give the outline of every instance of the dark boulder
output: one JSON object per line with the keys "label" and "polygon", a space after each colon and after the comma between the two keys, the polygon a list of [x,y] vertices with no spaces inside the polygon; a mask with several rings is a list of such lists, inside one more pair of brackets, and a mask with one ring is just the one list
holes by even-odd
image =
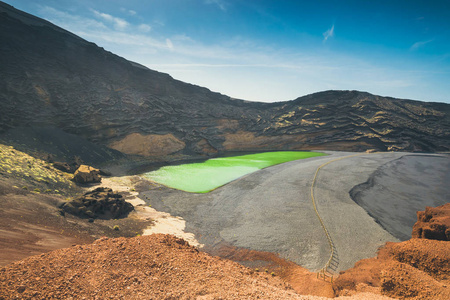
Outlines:
{"label": "dark boulder", "polygon": [[68,163],[62,162],[54,162],[53,165],[53,167],[61,171],[68,173],[74,173],[73,169],[72,168]]}
{"label": "dark boulder", "polygon": [[106,219],[114,219],[126,217],[134,208],[133,205],[127,202],[123,199],[122,195],[115,193],[110,188],[100,187],[92,191],[86,193],[81,197],[65,203],[61,205],[62,210],[66,212],[80,217],[93,219],[97,218]]}

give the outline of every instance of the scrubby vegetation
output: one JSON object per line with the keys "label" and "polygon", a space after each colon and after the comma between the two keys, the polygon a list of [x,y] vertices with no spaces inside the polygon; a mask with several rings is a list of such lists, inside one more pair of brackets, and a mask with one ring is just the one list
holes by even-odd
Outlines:
{"label": "scrubby vegetation", "polygon": [[49,163],[40,159],[35,158],[23,152],[17,150],[11,146],[0,144],[0,175],[6,179],[12,180],[17,188],[20,188],[38,193],[53,194],[70,194],[78,188],[70,181],[72,175],[60,171],[56,169]]}

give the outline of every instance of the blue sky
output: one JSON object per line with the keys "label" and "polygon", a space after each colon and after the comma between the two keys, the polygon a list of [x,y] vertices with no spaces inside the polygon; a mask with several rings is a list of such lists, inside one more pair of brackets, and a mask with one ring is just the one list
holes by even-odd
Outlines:
{"label": "blue sky", "polygon": [[401,0],[313,0],[308,1],[258,0],[103,0],[5,0],[8,4],[48,20],[112,52],[183,81],[203,86],[215,91],[240,99],[269,102],[294,99],[307,94],[330,89],[367,91],[374,94],[402,98],[450,103],[450,0],[431,0],[425,1]]}

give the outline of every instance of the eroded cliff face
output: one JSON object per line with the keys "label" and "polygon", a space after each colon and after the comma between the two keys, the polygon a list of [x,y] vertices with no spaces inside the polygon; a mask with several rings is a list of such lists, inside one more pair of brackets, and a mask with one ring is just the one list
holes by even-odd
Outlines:
{"label": "eroded cliff face", "polygon": [[450,104],[430,103],[381,97],[357,91],[330,91],[313,94],[287,102],[268,104],[237,100],[211,91],[207,89],[178,81],[165,74],[157,72],[119,57],[48,22],[22,12],[0,2],[0,116],[0,131],[5,132],[16,127],[53,127],[125,153],[156,157],[178,153],[186,155],[212,155],[225,151],[240,151],[294,149],[328,149],[362,151],[368,149],[422,151],[450,151]]}

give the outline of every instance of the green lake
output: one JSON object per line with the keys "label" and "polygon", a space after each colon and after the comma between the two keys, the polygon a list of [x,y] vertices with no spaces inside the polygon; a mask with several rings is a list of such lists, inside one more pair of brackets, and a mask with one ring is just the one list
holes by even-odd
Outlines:
{"label": "green lake", "polygon": [[157,170],[143,174],[144,176],[153,181],[172,188],[189,192],[198,193],[207,193],[240,177],[267,167],[294,160],[326,155],[325,153],[294,151],[280,151],[276,152],[268,152],[227,157],[214,158],[203,162],[169,166],[165,166]]}

